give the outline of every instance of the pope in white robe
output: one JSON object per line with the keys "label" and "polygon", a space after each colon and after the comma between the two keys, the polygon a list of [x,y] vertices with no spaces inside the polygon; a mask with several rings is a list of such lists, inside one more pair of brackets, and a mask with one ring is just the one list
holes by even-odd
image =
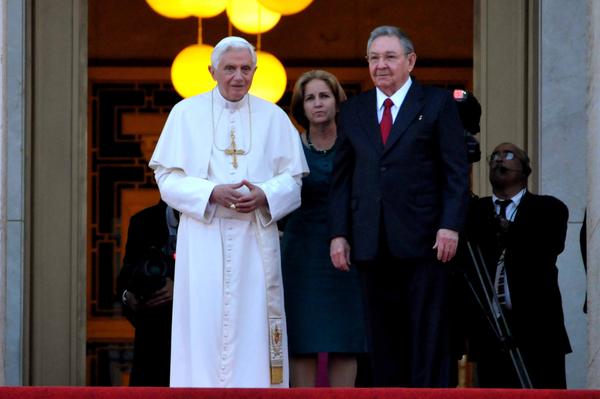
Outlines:
{"label": "pope in white robe", "polygon": [[247,93],[257,64],[253,47],[243,39],[229,36],[216,45],[212,55],[210,71],[217,84],[214,90],[181,101],[172,109],[150,162],[164,202],[182,212],[178,232],[174,289],[170,386],[176,387],[285,387],[289,386],[286,330],[281,276],[277,220],[299,207],[301,178],[308,170],[298,134],[285,112],[275,105]]}

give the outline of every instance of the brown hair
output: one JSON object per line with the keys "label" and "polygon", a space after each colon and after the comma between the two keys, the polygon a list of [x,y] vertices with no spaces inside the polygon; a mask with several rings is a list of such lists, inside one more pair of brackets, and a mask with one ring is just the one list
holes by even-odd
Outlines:
{"label": "brown hair", "polygon": [[306,84],[315,79],[325,82],[332,92],[334,96],[336,104],[336,111],[339,111],[339,104],[347,99],[344,90],[335,76],[327,71],[319,70],[312,70],[302,74],[295,84],[291,101],[291,111],[292,115],[297,122],[307,130],[309,126],[309,122],[305,115],[304,106],[304,93]]}

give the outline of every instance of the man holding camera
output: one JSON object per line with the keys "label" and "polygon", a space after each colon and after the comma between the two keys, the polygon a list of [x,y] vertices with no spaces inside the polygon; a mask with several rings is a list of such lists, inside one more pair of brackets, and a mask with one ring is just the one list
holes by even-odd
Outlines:
{"label": "man holding camera", "polygon": [[[519,348],[532,388],[566,388],[565,373],[565,356],[571,349],[564,323],[561,295],[558,284],[557,258],[564,248],[568,217],[568,208],[556,197],[532,194],[527,189],[527,180],[531,172],[530,161],[525,151],[510,143],[502,143],[495,148],[489,160],[490,172],[489,178],[493,189],[493,195],[473,201],[467,230],[469,241],[474,248],[480,247],[497,301],[484,313],[476,304],[473,316],[464,319],[475,321],[470,330],[471,353],[477,364],[480,387],[507,388],[526,387],[524,373],[515,371],[516,367],[510,356]],[[489,323],[500,317],[501,310],[507,322],[513,336],[497,337]]]}
{"label": "man holding camera", "polygon": [[117,279],[117,290],[121,299],[125,315],[135,328],[134,351],[132,368],[129,386],[169,386],[171,335],[171,319],[172,307],[175,245],[178,214],[161,200],[158,204],[142,210],[131,217],[128,230],[126,249],[122,268]]}

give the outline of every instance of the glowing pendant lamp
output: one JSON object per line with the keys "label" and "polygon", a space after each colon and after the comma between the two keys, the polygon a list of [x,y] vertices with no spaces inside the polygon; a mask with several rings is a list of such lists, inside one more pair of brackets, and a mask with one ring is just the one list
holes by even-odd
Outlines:
{"label": "glowing pendant lamp", "polygon": [[279,22],[281,15],[266,8],[259,4],[257,0],[229,0],[226,9],[228,17],[232,24],[239,30],[245,33],[252,34],[256,34],[265,32],[271,29]]}
{"label": "glowing pendant lamp", "polygon": [[289,15],[297,13],[303,10],[311,4],[313,0],[258,0],[263,6],[275,12],[279,13],[283,15]]}
{"label": "glowing pendant lamp", "polygon": [[221,13],[225,10],[227,4],[227,0],[186,0],[194,4],[190,8],[191,12],[194,16],[208,18],[213,17]]}
{"label": "glowing pendant lamp", "polygon": [[284,67],[278,59],[273,55],[267,52],[261,51],[257,51],[257,68],[249,92],[256,96],[275,103],[282,97],[285,91],[287,83],[287,75]]}
{"label": "glowing pendant lamp", "polygon": [[145,0],[154,11],[163,16],[170,18],[186,18],[191,16],[204,17],[213,17],[224,11],[226,6],[227,0]]}
{"label": "glowing pendant lamp", "polygon": [[211,63],[210,58],[213,48],[212,46],[201,44],[195,44],[187,47],[178,54],[174,60],[171,69],[171,78],[173,85],[178,93],[185,98],[211,90],[216,84],[209,72],[208,67]]}

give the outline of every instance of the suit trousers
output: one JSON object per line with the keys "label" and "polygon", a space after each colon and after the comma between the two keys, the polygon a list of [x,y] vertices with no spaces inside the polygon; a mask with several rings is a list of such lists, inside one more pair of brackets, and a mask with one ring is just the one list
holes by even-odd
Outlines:
{"label": "suit trousers", "polygon": [[366,311],[367,333],[371,360],[373,385],[377,387],[448,387],[455,379],[450,375],[456,368],[452,366],[453,359],[451,355],[448,312],[449,266],[438,261],[432,252],[431,258],[407,259],[399,259],[392,256],[387,245],[383,244],[375,261],[358,263]]}
{"label": "suit trousers", "polygon": [[[553,352],[531,352],[526,349],[521,351],[522,356],[530,378],[533,388],[540,389],[566,389],[565,362],[565,354]],[[520,382],[508,353],[499,351],[494,353],[488,353],[480,358],[477,362],[477,368],[478,386],[484,388],[521,388]]]}
{"label": "suit trousers", "polygon": [[[565,354],[552,348],[533,348],[529,345],[520,344],[519,349],[533,388],[540,389],[566,389]],[[503,348],[496,339],[488,338],[490,340],[487,344],[483,344],[481,352],[477,356],[477,370],[478,386],[485,388],[522,388],[521,383],[515,370],[515,366],[507,348]],[[510,328],[512,324],[512,312],[508,310],[503,310]]]}

